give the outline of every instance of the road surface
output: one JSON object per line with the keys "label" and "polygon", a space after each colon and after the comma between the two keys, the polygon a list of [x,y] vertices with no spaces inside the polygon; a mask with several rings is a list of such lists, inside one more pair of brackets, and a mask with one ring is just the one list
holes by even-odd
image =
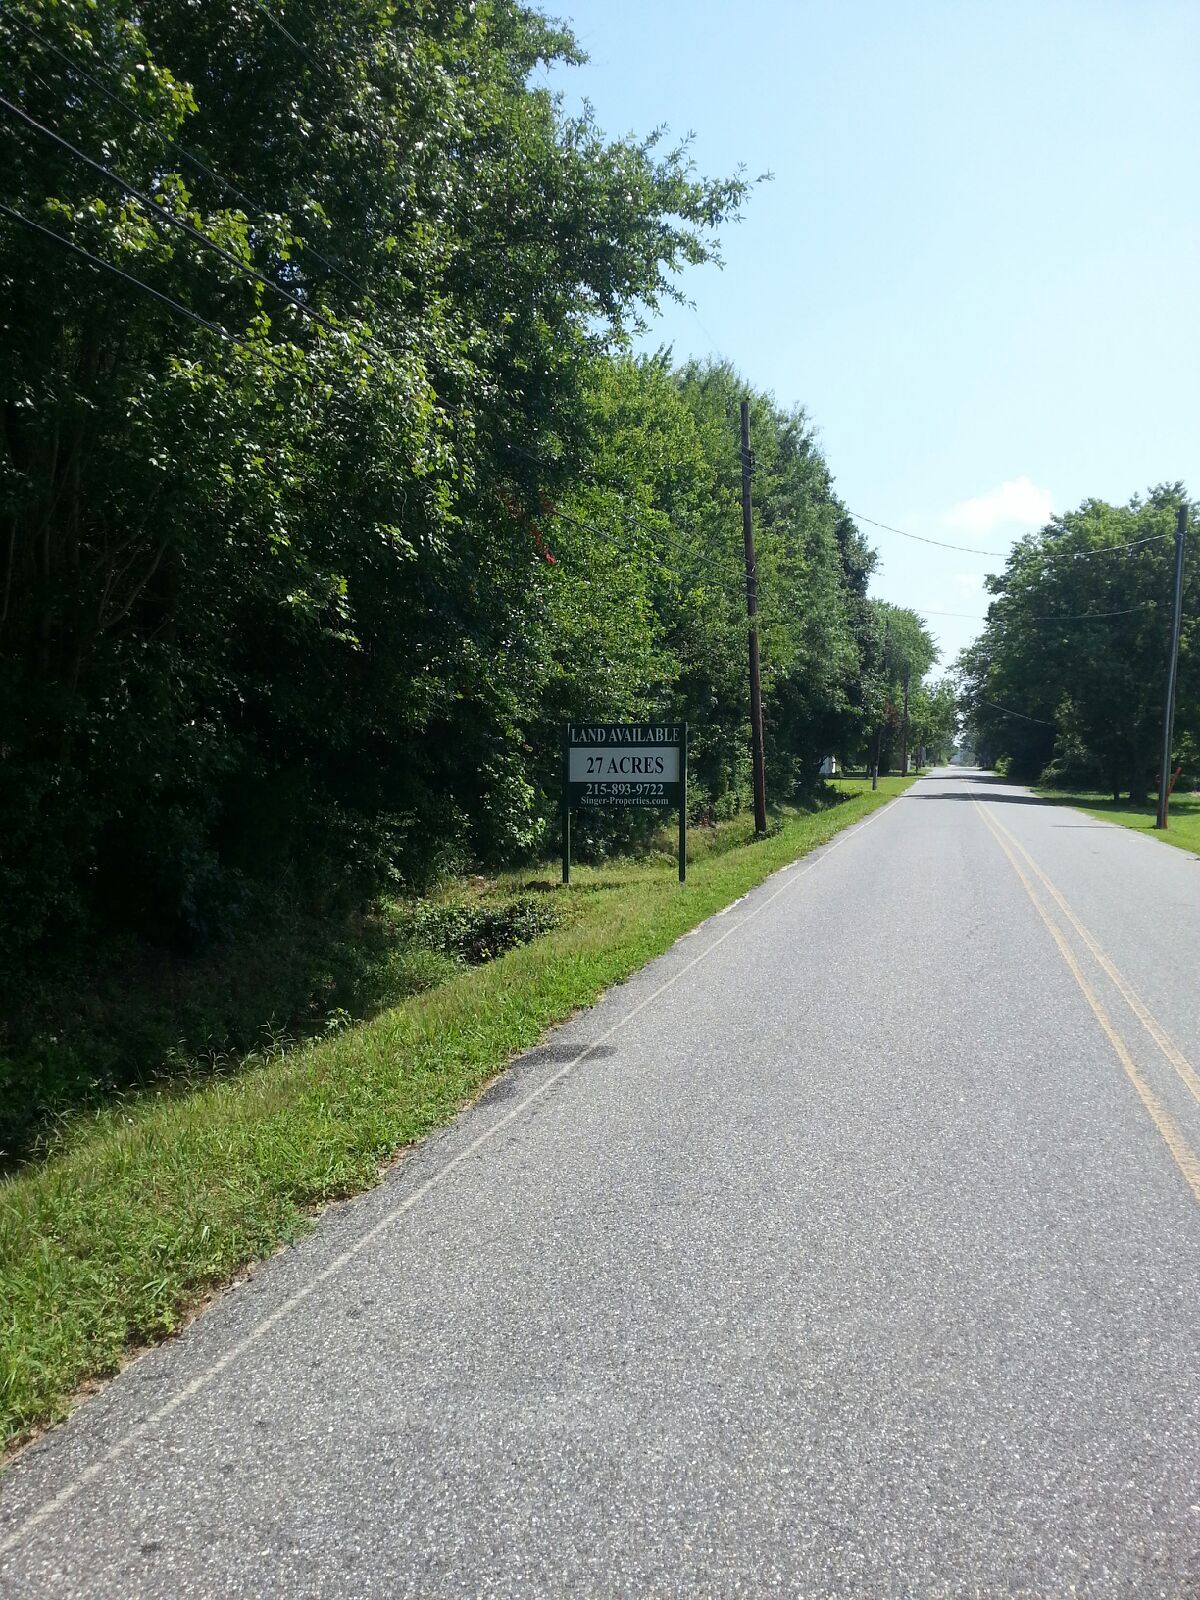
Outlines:
{"label": "road surface", "polygon": [[1200,859],[961,769],[932,773],[900,799],[711,921],[518,1063],[475,1109],[409,1155],[377,1190],[327,1213],[315,1234],[220,1300],[178,1340],[150,1353],[16,1461],[0,1486],[0,1594],[204,1596],[1190,1596],[1200,1586]]}

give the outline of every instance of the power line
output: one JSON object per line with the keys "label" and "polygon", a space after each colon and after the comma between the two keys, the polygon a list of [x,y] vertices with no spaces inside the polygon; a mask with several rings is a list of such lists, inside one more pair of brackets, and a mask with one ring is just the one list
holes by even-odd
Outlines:
{"label": "power line", "polygon": [[[90,83],[120,110],[153,130],[161,141],[178,153],[227,192],[253,210],[260,209],[250,197],[176,140],[155,127],[147,116],[116,93],[97,76],[42,34],[21,16],[9,19],[58,58],[71,72]],[[44,88],[50,88],[43,79],[38,79]]]}
{"label": "power line", "polygon": [[[1013,552],[983,549],[946,542],[912,533],[848,510],[848,515],[872,526],[914,541],[959,552],[1007,559]],[[1116,553],[1173,537],[1172,533],[1151,536],[1117,545],[1078,551],[1063,551],[1056,549],[1053,543],[1041,545],[1042,550],[1051,555],[1074,559],[1086,559]]]}
{"label": "power line", "polygon": [[[13,21],[59,59],[70,71],[91,84],[121,111],[152,131],[167,146],[228,194],[245,205],[252,215],[260,217],[270,209],[248,195],[229,179],[177,140],[159,130],[146,115],[115,92],[98,77],[43,35],[23,18],[13,17]],[[307,240],[301,240],[299,245],[317,261],[355,288],[367,298],[373,298],[370,290],[358,279],[327,257]],[[44,88],[50,88],[39,78]]]}
{"label": "power line", "polygon": [[[152,219],[173,225],[222,258],[239,273],[273,290],[307,317],[338,334],[345,330],[279,284],[232,254],[193,225],[166,209],[110,168],[92,158],[60,134],[42,124],[0,94],[0,104],[39,135],[45,137],[109,179],[144,206]],[[100,270],[105,270],[138,287],[166,306],[232,343],[244,343],[217,324],[123,270],[99,258],[62,236],[4,205],[3,210],[18,221],[73,251]],[[847,510],[847,514],[871,525],[916,541],[968,553],[1000,556],[1003,552],[980,550],[916,535]],[[91,82],[123,110],[145,124],[143,114],[119,100],[106,86],[27,25],[30,33]],[[248,196],[168,136],[159,136],[221,185],[254,208]],[[1094,555],[1139,546],[1167,536],[1161,534],[1103,550],[1070,553],[1074,555]],[[307,56],[307,52],[260,1],[254,3],[287,39]],[[1068,621],[1084,617],[1128,614],[1142,608],[1128,608],[1123,612],[1080,614],[1076,617],[1032,618],[1036,621]],[[370,291],[314,250],[317,258],[368,295]],[[567,513],[553,512],[595,534],[601,531]],[[973,615],[927,610],[921,614],[962,617],[967,620],[987,620]],[[519,446],[509,447],[545,468],[546,462]],[[639,526],[647,527],[622,503],[623,513]]]}
{"label": "power line", "polygon": [[709,342],[710,351],[715,353],[722,365],[732,369],[733,365],[701,317],[694,303],[690,301],[685,301],[685,306]]}
{"label": "power line", "polygon": [[[333,73],[307,49],[304,43],[287,29],[262,0],[251,0],[256,8],[311,66],[323,74],[331,84],[337,84]],[[477,241],[484,241],[483,233],[465,217],[457,217],[453,219],[455,227],[469,234]],[[487,240],[488,246],[507,253],[511,248],[511,241],[501,239],[495,241]]]}
{"label": "power line", "polygon": [[[21,18],[13,18],[21,27],[60,58],[68,67],[92,83],[120,108],[154,131],[159,138],[212,180],[261,216],[274,209],[257,202],[180,142],[159,131],[145,115],[119,97],[99,79]],[[326,256],[308,241],[299,240],[300,247],[368,298],[374,298],[373,292],[357,277]],[[257,8],[310,63],[322,70],[327,70],[306,49],[300,40],[290,33],[259,0],[252,0]],[[481,230],[466,217],[458,216],[451,219],[453,226],[476,241],[506,251],[510,246],[506,240],[485,240]],[[368,232],[365,237],[378,244],[380,239]]]}
{"label": "power line", "polygon": [[999,705],[985,700],[978,703],[1013,717],[1046,727],[1056,728],[1058,724],[1033,717],[1023,713]]}
{"label": "power line", "polygon": [[346,331],[335,322],[293,294],[275,280],[261,273],[226,249],[201,230],[159,204],[127,180],[90,156],[55,131],[38,122],[1,94],[0,105],[38,134],[64,149],[95,171],[103,175],[145,207],[152,220],[171,225],[220,257],[242,275],[272,290],[304,315],[333,333],[344,337]]}
{"label": "power line", "polygon": [[301,55],[313,67],[324,74],[326,69],[308,50],[302,42],[294,36],[270,10],[262,0],[253,0],[255,7],[266,19]]}
{"label": "power line", "polygon": [[[1158,607],[1154,601],[1145,605],[1100,612],[1089,612],[1057,615],[1053,614],[1033,615],[1026,619],[1034,622],[1055,623],[1116,617],[1154,610]],[[987,614],[968,614],[934,610],[921,607],[909,607],[921,615],[930,616],[956,617],[964,620],[989,621]]]}
{"label": "power line", "polygon": [[[1034,622],[1053,624],[1111,618],[1156,609],[1152,602],[1146,605],[1107,611],[1056,615],[1034,615],[1026,619]],[[923,616],[935,616],[985,622],[989,620],[986,614],[960,613],[913,606],[908,608]],[[609,533],[565,512],[556,511],[548,513],[573,523],[603,538],[613,538]],[[654,529],[621,501],[623,513],[634,525],[658,537],[663,530]],[[544,469],[552,464],[527,449],[506,441],[507,447]],[[593,481],[593,486],[604,492],[620,495],[615,486]],[[682,576],[673,569],[667,569],[672,576],[679,580]],[[701,570],[705,569],[706,563],[700,562]],[[1149,541],[1133,541],[1135,545]]]}
{"label": "power line", "polygon": [[1050,554],[1064,556],[1070,559],[1089,559],[1093,557],[1118,553],[1154,542],[1172,538],[1171,534],[1149,536],[1113,546],[1102,546],[1090,550],[1062,552],[1058,550],[1051,544],[1048,548]]}
{"label": "power line", "polygon": [[[217,323],[205,317],[144,281],[92,253],[63,235],[40,224],[5,204],[0,203],[0,211],[37,233],[53,241],[82,258],[95,268],[104,271],[141,290],[176,313],[218,335],[223,341],[248,349],[253,347]],[[557,507],[550,507],[541,514],[564,521],[618,546],[621,542],[609,531]],[[1130,607],[1118,611],[1031,617],[1031,621],[1058,622],[1126,615],[1153,607]],[[955,617],[966,620],[987,621],[985,616],[913,607],[920,615]],[[548,463],[522,447],[508,443],[510,448],[544,468]],[[662,570],[677,582],[683,581],[683,575],[659,557],[658,562]],[[642,529],[650,528],[621,501],[622,513]],[[699,565],[701,571],[724,578],[729,577],[726,572],[701,561]],[[612,486],[596,484],[604,492],[616,493]],[[654,529],[655,537],[663,530]]]}
{"label": "power line", "polygon": [[[567,522],[625,551],[630,547],[611,531],[555,506],[543,507],[539,515]],[[650,524],[629,508],[617,487],[592,478],[590,486],[602,492],[614,495],[626,520],[656,541],[662,537],[664,529]],[[733,581],[732,570],[707,557],[704,553],[694,547],[687,553],[694,557],[696,572],[702,576],[726,585]],[[661,571],[679,584],[688,581],[694,574],[686,574],[668,563],[657,548],[651,552]],[[500,441],[505,446],[545,470],[553,465],[528,449],[509,441]],[[505,488],[493,478],[490,485],[495,488]],[[536,514],[531,514],[531,520],[536,520]]]}
{"label": "power line", "polygon": [[847,514],[859,521],[865,522],[872,526],[918,542],[956,551],[979,555],[1005,557],[1009,552],[987,550],[950,543],[914,534],[880,522],[848,509]]}
{"label": "power line", "polygon": [[1029,619],[1036,622],[1051,623],[1084,620],[1095,618],[1108,618],[1133,614],[1139,612],[1148,612],[1157,608],[1156,603],[1152,602],[1144,606],[1138,606],[1103,612],[1089,612],[1073,614],[1054,615],[1050,614],[1033,616]]}
{"label": "power line", "polygon": [[[270,289],[287,301],[304,316],[344,338],[348,337],[348,330],[293,294],[276,280],[262,273],[224,248],[204,232],[158,203],[109,167],[91,157],[56,131],[39,122],[1,94],[0,105],[38,134],[54,143],[115,184],[145,207],[152,219],[176,227],[219,256],[243,276]],[[363,344],[382,358],[403,357],[402,353],[380,344],[374,339],[360,334]],[[352,278],[309,246],[303,246],[372,299],[371,292],[359,281]],[[467,231],[479,237],[478,231],[468,224]]]}
{"label": "power line", "polygon": [[[89,156],[54,130],[43,125],[1,95],[0,104],[38,134],[46,137],[113,182],[145,207],[152,218],[179,228],[217,254],[239,273],[275,291],[305,316],[338,334],[346,331],[276,281],[236,257],[203,232],[160,205],[119,174]],[[240,343],[224,329],[139,280],[6,207],[10,215],[74,250],[97,266],[137,286],[199,324],[219,332],[222,337]],[[24,20],[17,17],[18,24],[64,62],[72,70],[95,85],[112,103],[147,127],[154,127],[140,111],[122,100],[88,70],[67,55]],[[869,525],[918,542],[964,553],[1003,557],[1006,553],[924,537],[848,510],[846,514]],[[260,214],[264,209],[194,153],[156,129],[157,136],[215,182]],[[259,12],[314,67],[322,66],[261,0],[252,0]],[[303,240],[299,245],[370,299],[371,290]],[[1131,549],[1171,536],[1162,534],[1111,547],[1066,553],[1073,558],[1084,558]],[[1142,608],[1128,608],[1125,612],[1093,613],[1031,619],[1055,622],[1126,614]],[[958,617],[968,620],[987,620],[970,614],[926,610],[921,614]],[[544,461],[514,444],[511,448],[544,466]],[[625,507],[625,514],[639,526],[647,526]],[[700,322],[694,306],[688,307]]]}
{"label": "power line", "polygon": [[919,615],[926,616],[952,617],[965,620],[986,621],[986,616],[979,614],[967,614],[948,611],[941,611],[916,606],[902,608],[916,611]]}
{"label": "power line", "polygon": [[44,226],[6,204],[0,203],[0,211],[37,233],[50,239],[86,260],[94,267],[107,272],[138,288],[175,312],[218,335],[222,340],[248,349],[253,347],[224,328],[149,284],[112,263],[97,256],[63,235]]}
{"label": "power line", "polygon": [[[42,236],[53,241],[86,261],[95,268],[109,273],[143,292],[181,316],[214,333],[225,342],[249,349],[253,347],[224,328],[132,274],[90,252],[65,236],[44,226],[0,201],[0,211]],[[612,532],[558,507],[549,507],[541,514],[567,523],[621,548],[626,548]],[[699,566],[701,572],[724,579],[730,578],[726,570],[701,560]],[[678,582],[684,581],[684,575],[658,556],[658,565],[667,576]],[[971,620],[986,620],[970,614],[933,611],[927,608],[920,608],[920,614],[962,617]],[[1112,615],[1127,614],[1114,612],[1081,615]],[[1046,619],[1036,618],[1032,620],[1073,620],[1069,618]]]}
{"label": "power line", "polygon": [[[292,293],[276,280],[266,275],[228,251],[204,232],[159,204],[119,174],[88,155],[56,131],[40,123],[0,94],[0,106],[8,110],[33,130],[67,151],[95,171],[108,178],[144,206],[152,219],[177,227],[200,244],[218,255],[243,276],[273,290],[309,319],[346,339],[349,331]],[[360,333],[361,343],[382,359],[393,358],[405,359],[405,354]],[[367,298],[374,298],[366,286],[343,271],[310,246],[303,246],[334,271],[357,287]]]}

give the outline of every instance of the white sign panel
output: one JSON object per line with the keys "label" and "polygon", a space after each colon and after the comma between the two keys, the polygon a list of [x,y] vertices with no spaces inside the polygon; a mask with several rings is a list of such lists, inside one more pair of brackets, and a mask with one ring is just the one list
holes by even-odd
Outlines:
{"label": "white sign panel", "polygon": [[676,783],[680,780],[680,750],[678,745],[655,748],[651,746],[629,747],[572,746],[569,750],[569,781],[573,783],[624,783],[641,780]]}

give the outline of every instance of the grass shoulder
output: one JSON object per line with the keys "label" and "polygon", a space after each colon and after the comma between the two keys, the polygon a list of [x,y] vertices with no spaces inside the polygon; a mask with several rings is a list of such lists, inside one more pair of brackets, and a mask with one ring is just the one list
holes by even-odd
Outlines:
{"label": "grass shoulder", "polygon": [[676,883],[668,840],[648,857],[574,868],[569,890],[547,875],[511,874],[485,885],[491,895],[520,895],[554,908],[529,939],[483,964],[442,968],[431,986],[366,1021],[195,1083],[173,1084],[126,1097],[65,1121],[48,1156],[14,1169],[0,1186],[0,1442],[14,1442],[64,1413],[82,1382],[117,1370],[131,1347],[168,1336],[207,1293],[306,1229],[318,1207],[372,1185],[399,1150],[455,1116],[515,1054],[756,884],[896,796],[912,779],[884,779],[874,794],[865,780],[842,779],[832,786],[841,802],[814,811],[777,813],[767,838],[756,840],[747,817],[692,834],[687,885]]}
{"label": "grass shoulder", "polygon": [[1138,805],[1125,800],[1115,801],[1109,796],[1087,791],[1070,792],[1048,787],[1039,787],[1034,791],[1044,799],[1081,810],[1093,816],[1145,834],[1155,840],[1200,854],[1200,793],[1174,794],[1170,801],[1169,826],[1165,831],[1156,828],[1157,804],[1154,800]]}

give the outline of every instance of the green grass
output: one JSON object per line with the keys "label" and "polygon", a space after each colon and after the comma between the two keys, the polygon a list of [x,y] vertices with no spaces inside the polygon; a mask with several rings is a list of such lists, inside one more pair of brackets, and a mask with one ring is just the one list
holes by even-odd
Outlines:
{"label": "green grass", "polygon": [[64,1413],[81,1382],[116,1370],[129,1347],[169,1335],[204,1293],[303,1231],[320,1205],[372,1185],[398,1150],[451,1118],[517,1052],[773,872],[888,801],[912,780],[884,779],[875,795],[864,780],[839,780],[841,803],[813,813],[788,813],[758,842],[745,818],[693,833],[688,884],[678,886],[670,853],[574,869],[572,887],[514,874],[493,886],[498,891],[546,895],[562,912],[558,927],[484,965],[467,969],[362,1024],[200,1084],[160,1087],[68,1121],[48,1158],[19,1168],[0,1183],[0,1441],[13,1442]]}
{"label": "green grass", "polygon": [[1146,834],[1154,839],[1200,854],[1200,794],[1175,794],[1171,799],[1169,811],[1169,828],[1165,831],[1156,830],[1157,800],[1134,806],[1128,800],[1116,801],[1099,793],[1069,792],[1048,788],[1039,788],[1035,791],[1045,799],[1080,809],[1091,815]]}

